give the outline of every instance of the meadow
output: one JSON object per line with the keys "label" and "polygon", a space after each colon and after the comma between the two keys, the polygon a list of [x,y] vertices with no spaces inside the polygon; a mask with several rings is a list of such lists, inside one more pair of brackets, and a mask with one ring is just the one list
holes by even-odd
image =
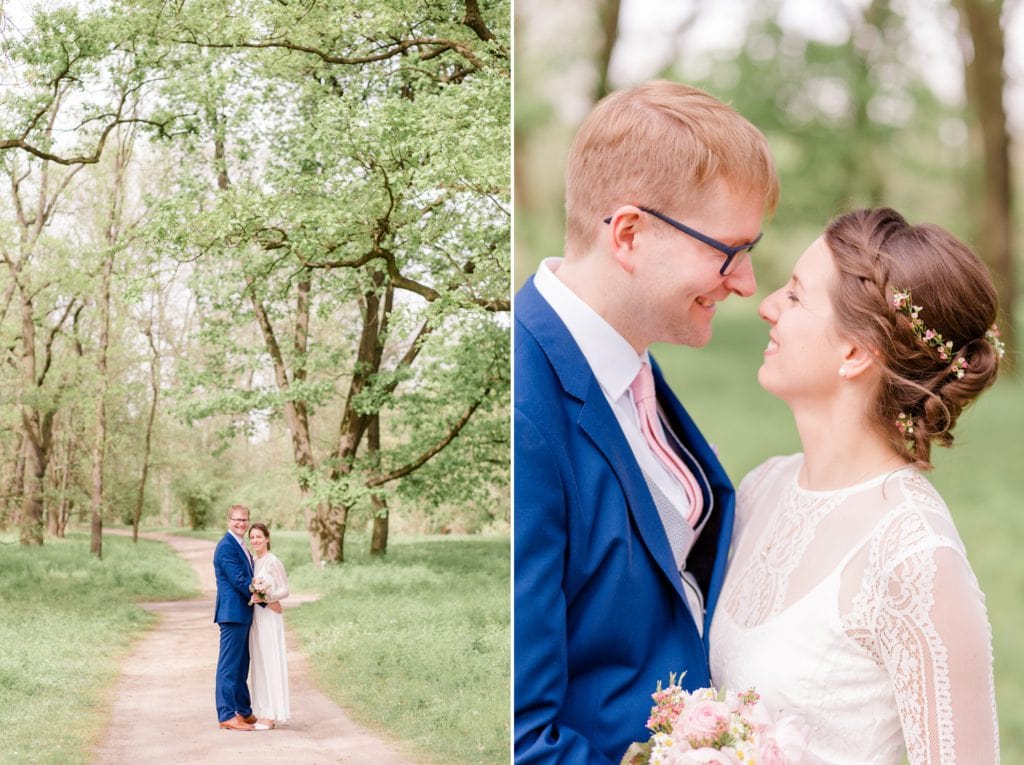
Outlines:
{"label": "meadow", "polygon": [[117,679],[119,660],[156,618],[135,604],[139,601],[188,598],[198,594],[198,582],[190,567],[164,544],[142,540],[135,547],[130,539],[105,536],[102,562],[89,554],[89,534],[72,532],[64,539],[48,539],[43,548],[22,548],[14,534],[0,534],[0,760],[6,763],[60,763],[70,765],[89,762],[89,749],[98,739],[108,719],[107,690]]}
{"label": "meadow", "polygon": [[[433,762],[457,765],[495,765],[508,762],[510,735],[510,545],[508,537],[400,537],[390,541],[386,559],[370,559],[366,553],[350,555],[345,565],[317,573],[308,564],[294,567],[293,588],[321,590],[323,598],[289,615],[289,622],[310,661],[317,684],[364,724],[387,731]],[[297,559],[309,556],[304,538],[298,541]],[[369,544],[356,541],[350,549],[366,550]],[[274,536],[276,553],[279,535]]]}
{"label": "meadow", "polygon": [[[320,600],[290,612],[287,619],[309,660],[317,684],[363,725],[396,742],[419,762],[485,765],[507,762],[510,732],[509,541],[506,537],[394,537],[383,560],[368,557],[366,541],[353,535],[349,560],[341,566],[313,570],[304,533],[279,531],[273,533],[274,550],[287,566],[292,590],[321,593]],[[88,534],[74,532],[64,540],[48,539],[43,548],[21,549],[12,533],[0,537],[0,750],[3,762],[85,764],[108,719],[109,691],[117,677],[119,660],[154,619],[136,602],[196,597],[198,584],[190,568],[165,545],[141,539],[137,549],[129,539],[105,535],[103,561],[90,557]],[[222,532],[211,531],[192,534],[214,541]]]}
{"label": "meadow", "polygon": [[[1024,381],[1005,375],[960,417],[952,449],[933,449],[934,470],[929,476],[950,506],[986,600],[993,631],[996,688],[1003,762],[1024,762],[1024,645],[1017,639],[1024,625],[1020,606],[1024,593],[1024,559],[1018,546],[1024,537],[1024,515],[1019,509],[1024,490],[1024,472],[1020,465],[1020,438],[1024,430]],[[799,441],[787,406],[758,387],[756,375],[767,340],[767,326],[749,310],[749,304],[722,304],[714,325],[714,337],[708,346],[700,350],[662,346],[651,349],[668,379],[721,458],[734,482],[770,455],[799,452]]]}

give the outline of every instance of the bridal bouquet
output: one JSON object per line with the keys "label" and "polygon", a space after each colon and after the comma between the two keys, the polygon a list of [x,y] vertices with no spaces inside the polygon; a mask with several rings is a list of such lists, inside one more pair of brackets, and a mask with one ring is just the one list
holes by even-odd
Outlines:
{"label": "bridal bouquet", "polygon": [[663,689],[660,683],[652,697],[655,702],[646,725],[653,734],[648,741],[632,743],[619,765],[792,765],[799,762],[806,747],[805,732],[793,717],[775,717],[766,709],[753,689],[740,692],[702,688],[692,692],[685,691],[671,675],[669,687]]}
{"label": "bridal bouquet", "polygon": [[255,578],[249,586],[249,590],[252,594],[248,605],[253,605],[258,602],[267,602],[269,596],[272,590],[271,583],[262,578]]}

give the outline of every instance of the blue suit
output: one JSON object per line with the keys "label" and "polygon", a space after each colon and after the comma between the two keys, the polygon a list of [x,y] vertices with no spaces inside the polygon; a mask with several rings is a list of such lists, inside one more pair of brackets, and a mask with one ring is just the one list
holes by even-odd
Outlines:
{"label": "blue suit", "polygon": [[249,633],[253,617],[253,609],[248,604],[251,595],[248,588],[253,578],[253,567],[248,555],[229,531],[218,543],[213,560],[217,588],[214,621],[220,625],[220,647],[216,678],[216,702],[219,721],[223,722],[232,718],[237,713],[245,717],[251,715],[251,701],[247,683],[249,668]]}
{"label": "blue suit", "polygon": [[[632,740],[647,740],[646,722],[658,681],[686,671],[684,685],[691,689],[709,684],[708,649],[692,618],[665,531],[638,463],[594,375],[567,328],[529,280],[515,301],[514,593],[515,765],[542,764],[616,765]],[[705,636],[722,583],[733,520],[734,490],[710,447],[653,365],[657,397],[672,429],[700,463],[708,479],[701,487],[712,513],[688,557],[687,570],[695,576],[706,601]]]}

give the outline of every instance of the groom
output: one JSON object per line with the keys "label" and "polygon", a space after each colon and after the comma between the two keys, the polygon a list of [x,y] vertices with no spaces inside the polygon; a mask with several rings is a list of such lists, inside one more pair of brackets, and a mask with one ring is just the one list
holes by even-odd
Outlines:
{"label": "groom", "polygon": [[249,633],[253,615],[249,587],[253,578],[253,560],[245,545],[245,536],[249,526],[249,509],[241,504],[230,506],[228,513],[228,531],[217,545],[213,559],[217,588],[214,621],[220,625],[220,646],[216,677],[216,704],[221,729],[245,731],[253,730],[257,718],[252,714],[250,695],[247,685],[249,667]]}
{"label": "groom", "polygon": [[734,491],[717,458],[648,355],[649,344],[664,342],[700,347],[709,341],[716,304],[732,295],[751,296],[756,288],[749,252],[760,237],[763,217],[775,211],[779,185],[765,137],[735,111],[701,91],[680,84],[653,82],[606,97],[583,122],[572,148],[566,169],[566,233],[564,257],[545,260],[515,298],[515,565],[515,763],[615,765],[633,740],[646,740],[645,724],[657,683],[684,672],[686,688],[709,685],[707,633],[723,578],[733,519]]}

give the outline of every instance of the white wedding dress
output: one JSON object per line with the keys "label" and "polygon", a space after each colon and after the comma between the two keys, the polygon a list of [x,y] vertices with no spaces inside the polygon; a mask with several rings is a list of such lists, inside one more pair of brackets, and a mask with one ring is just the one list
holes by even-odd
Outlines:
{"label": "white wedding dress", "polygon": [[806,763],[899,765],[907,753],[910,763],[999,763],[999,752],[992,666],[991,633],[984,600],[945,502],[921,473],[909,467],[836,491],[806,491],[797,485],[803,454],[770,459],[745,477],[738,491],[736,520],[727,577],[716,609],[710,635],[712,680],[718,687],[741,690],[754,686],[770,709],[800,717],[810,733]]}
{"label": "white wedding dress", "polygon": [[[286,648],[283,616],[257,604],[254,608],[253,621],[249,637],[250,651],[250,682],[253,713],[259,718],[276,720],[277,724],[287,722],[290,717]],[[255,559],[254,579],[261,578],[270,584],[269,602],[280,601],[289,595],[288,583],[284,567],[280,560],[268,551],[263,557]]]}

